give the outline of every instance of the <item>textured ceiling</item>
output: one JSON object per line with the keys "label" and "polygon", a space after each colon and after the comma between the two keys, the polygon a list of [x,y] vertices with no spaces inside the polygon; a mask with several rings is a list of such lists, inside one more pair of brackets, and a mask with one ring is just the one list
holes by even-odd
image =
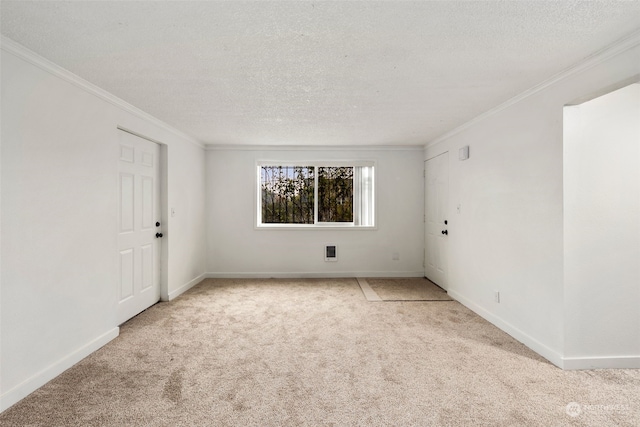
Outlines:
{"label": "textured ceiling", "polygon": [[1,1],[2,34],[206,144],[291,145],[397,145],[424,144],[561,71],[640,28],[640,2],[513,1],[487,2],[379,2],[265,1],[261,2],[163,1],[42,1]]}

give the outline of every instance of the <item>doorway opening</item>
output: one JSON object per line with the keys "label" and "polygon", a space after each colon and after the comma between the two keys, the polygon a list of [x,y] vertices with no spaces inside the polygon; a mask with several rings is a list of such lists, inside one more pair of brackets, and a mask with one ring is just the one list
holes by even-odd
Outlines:
{"label": "doorway opening", "polygon": [[[565,356],[569,360],[587,357],[616,359],[614,367],[639,367],[640,337],[637,330],[640,323],[640,267],[640,149],[640,84],[637,79],[603,95],[579,100],[564,108],[563,162],[564,218],[564,293],[565,315]],[[571,370],[590,366],[565,366]]]}

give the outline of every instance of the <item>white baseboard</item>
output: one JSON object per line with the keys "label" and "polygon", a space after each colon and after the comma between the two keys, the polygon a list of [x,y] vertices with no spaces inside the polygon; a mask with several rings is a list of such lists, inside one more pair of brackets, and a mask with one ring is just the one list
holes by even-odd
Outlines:
{"label": "white baseboard", "polygon": [[3,393],[0,397],[0,412],[4,411],[22,399],[42,386],[68,369],[115,338],[119,335],[119,328],[115,327],[73,352],[9,390]]}
{"label": "white baseboard", "polygon": [[210,272],[205,274],[206,278],[245,278],[252,279],[275,278],[330,278],[377,277],[386,277],[390,278],[399,277],[424,277],[424,271],[409,271],[405,272],[391,271],[367,271],[365,272]]}
{"label": "white baseboard", "polygon": [[191,280],[179,288],[173,291],[169,292],[167,301],[170,301],[187,291],[200,282],[206,278],[208,278],[208,273],[204,273]]}
{"label": "white baseboard", "polygon": [[640,369],[640,356],[608,356],[604,357],[567,357],[563,358],[564,366],[562,367],[566,370],[578,370],[601,369]]}
{"label": "white baseboard", "polygon": [[448,290],[448,294],[455,300],[459,302],[494,325],[525,345],[561,369],[565,369],[564,361],[560,353],[548,347],[529,335],[505,321],[501,318],[483,308],[454,290]]}

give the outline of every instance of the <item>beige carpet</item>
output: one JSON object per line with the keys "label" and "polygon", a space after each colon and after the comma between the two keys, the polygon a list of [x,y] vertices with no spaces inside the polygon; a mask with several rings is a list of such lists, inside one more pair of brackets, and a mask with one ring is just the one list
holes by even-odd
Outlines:
{"label": "beige carpet", "polygon": [[365,282],[380,300],[385,301],[450,301],[452,300],[445,291],[426,278],[369,278],[365,279],[357,279],[362,287]]}
{"label": "beige carpet", "polygon": [[330,280],[207,280],[172,302],[158,304],[122,326],[119,337],[1,415],[0,425],[7,426],[506,426],[640,426],[640,370],[561,371],[456,302],[404,302],[377,304],[367,303],[355,279]]}

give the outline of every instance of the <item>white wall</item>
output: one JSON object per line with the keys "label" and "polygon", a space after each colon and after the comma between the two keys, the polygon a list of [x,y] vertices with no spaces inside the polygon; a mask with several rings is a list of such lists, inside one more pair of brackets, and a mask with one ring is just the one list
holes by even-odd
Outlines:
{"label": "white wall", "polygon": [[133,108],[118,108],[105,93],[68,81],[68,74],[3,38],[1,64],[2,116],[1,193],[2,198],[1,239],[1,360],[0,409],[6,408],[117,335],[116,309],[117,259],[117,125],[166,144],[168,152],[168,203],[176,208],[176,216],[166,221],[169,248],[168,281],[164,297],[185,288],[205,272],[204,203],[204,149]]}
{"label": "white wall", "polygon": [[637,364],[640,357],[640,84],[634,84],[577,106],[566,107],[564,125],[564,202],[565,356],[576,364],[587,369],[592,362],[584,359],[629,358]]}
{"label": "white wall", "polygon": [[[635,40],[633,46],[613,49],[523,95],[469,123],[451,134],[427,145],[425,158],[430,158],[445,151],[450,151],[450,192],[449,291],[451,295],[559,366],[564,366],[565,345],[563,197],[563,106],[574,100],[632,78],[640,73],[640,48]],[[470,145],[470,160],[458,161],[458,148]],[[501,292],[501,303],[496,303],[493,299],[495,289]],[[462,207],[458,215],[455,209],[459,203]]]}
{"label": "white wall", "polygon": [[[311,150],[279,149],[259,151],[251,150],[214,149],[207,152],[208,271],[211,276],[255,277],[318,276],[422,276],[423,232],[423,171],[422,149],[399,149],[393,150],[349,150],[331,149]],[[341,229],[337,230],[315,229],[311,230],[255,229],[256,181],[256,160],[286,161],[323,160],[376,160],[376,197],[377,203],[376,230]],[[324,262],[324,244],[336,244],[338,248],[338,262]],[[399,261],[391,260],[393,252],[399,252]]]}
{"label": "white wall", "polygon": [[205,277],[207,257],[206,252],[206,226],[205,157],[205,150],[193,144],[169,144],[168,149],[168,199],[167,203],[168,211],[165,216],[168,220],[168,231],[163,239],[168,245],[168,295],[163,295],[163,299],[173,299],[199,282]]}

